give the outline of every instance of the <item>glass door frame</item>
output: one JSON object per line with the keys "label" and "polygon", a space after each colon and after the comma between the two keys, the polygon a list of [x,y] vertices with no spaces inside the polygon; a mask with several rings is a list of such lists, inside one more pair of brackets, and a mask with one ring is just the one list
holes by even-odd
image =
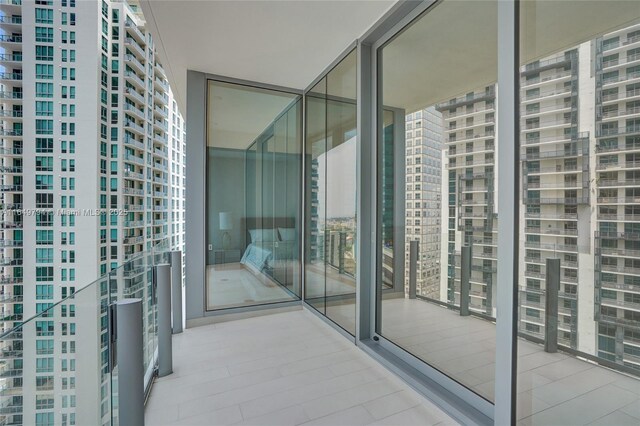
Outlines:
{"label": "glass door frame", "polygon": [[516,333],[517,293],[510,283],[517,274],[518,225],[517,220],[519,198],[517,180],[519,165],[519,133],[518,62],[518,34],[519,0],[498,0],[498,84],[501,88],[498,94],[498,103],[505,106],[498,109],[498,132],[503,135],[513,135],[513,138],[503,136],[504,143],[498,153],[497,164],[501,171],[498,190],[501,195],[498,201],[502,219],[498,222],[498,251],[502,253],[498,268],[496,336],[496,356],[495,395],[495,403],[490,402],[443,373],[432,367],[377,333],[376,326],[380,309],[377,289],[381,263],[378,255],[380,234],[378,190],[378,143],[382,141],[380,93],[381,89],[379,48],[428,10],[443,1],[425,0],[418,4],[411,2],[396,5],[358,41],[358,144],[357,187],[359,191],[357,209],[358,221],[357,308],[356,344],[462,421],[484,423],[515,424]]}

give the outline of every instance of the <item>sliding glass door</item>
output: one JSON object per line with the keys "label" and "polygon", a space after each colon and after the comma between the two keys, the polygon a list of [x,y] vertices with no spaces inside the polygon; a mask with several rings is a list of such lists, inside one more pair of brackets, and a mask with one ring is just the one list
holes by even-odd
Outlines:
{"label": "sliding glass door", "polygon": [[300,214],[301,138],[301,96],[289,93],[215,81],[209,81],[207,161],[207,240],[206,273],[207,309],[212,310],[297,300],[301,297],[300,254],[301,229]]}
{"label": "sliding glass door", "polygon": [[356,259],[355,245],[356,239],[356,86],[356,51],[353,50],[306,94],[306,171],[305,176],[307,193],[305,207],[307,213],[306,256],[305,270],[306,286],[305,301],[351,334],[355,335],[355,312],[356,288],[355,281]]}

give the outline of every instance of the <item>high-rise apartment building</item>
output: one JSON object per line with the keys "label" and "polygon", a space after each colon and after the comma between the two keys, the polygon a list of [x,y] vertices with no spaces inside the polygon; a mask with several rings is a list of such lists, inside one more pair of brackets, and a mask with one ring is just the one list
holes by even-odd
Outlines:
{"label": "high-rise apartment building", "polygon": [[[585,108],[579,103],[593,99],[593,76],[580,66],[590,59],[590,43],[528,64],[521,69],[521,140],[523,220],[521,244],[522,258],[519,288],[522,305],[520,312],[520,328],[529,335],[544,338],[546,258],[561,258],[558,327],[559,342],[574,349],[578,348],[578,297],[592,298],[593,292],[591,283],[592,259],[589,238],[591,227],[591,215],[589,207],[590,165],[589,135],[593,133],[593,108]],[[594,336],[593,331],[585,330],[581,337]],[[579,306],[583,309],[593,310],[589,307]]]}
{"label": "high-rise apartment building", "polygon": [[[175,105],[163,70],[157,60],[154,45],[137,4],[120,1],[31,0],[3,0],[0,4],[0,39],[2,72],[0,79],[2,241],[2,330],[8,330],[24,319],[36,314],[139,253],[166,239],[170,228],[175,239],[169,242],[175,247],[182,245],[184,123]],[[39,321],[35,335],[13,340],[0,349],[6,361],[2,367],[3,392],[34,395],[34,400],[14,401],[16,409],[2,412],[8,424],[75,424],[79,409],[90,413],[102,401],[88,399],[86,390],[101,388],[103,377],[75,377],[76,347],[98,343],[74,340],[76,327],[106,328],[105,317],[95,318],[95,324],[76,324],[74,310],[62,314],[69,322]],[[134,269],[123,274],[126,286],[134,286],[140,279]],[[95,356],[96,367],[107,363],[106,357]],[[29,338],[36,346],[23,344]]]}
{"label": "high-rise apartment building", "polygon": [[594,189],[597,193],[594,206],[597,211],[597,226],[595,234],[595,313],[598,323],[597,353],[600,357],[640,369],[640,330],[637,325],[640,320],[640,23],[605,35],[595,41],[595,71],[596,85],[595,108],[596,131]]}
{"label": "high-rise apartment building", "polygon": [[[442,160],[442,115],[432,107],[406,115],[406,136],[405,140],[406,150],[406,226],[405,235],[406,241],[405,254],[410,252],[409,241],[419,241],[419,259],[416,272],[416,290],[419,295],[439,300],[441,291],[440,263],[441,243],[441,202]],[[409,285],[409,273],[405,273],[405,288]],[[409,259],[405,258],[405,270],[409,267]]]}
{"label": "high-rise apartment building", "polygon": [[[472,264],[470,280],[470,309],[478,312],[494,315],[493,297],[496,283],[497,201],[495,194],[495,174],[494,159],[496,151],[495,136],[495,86],[487,86],[486,88],[436,105],[436,110],[443,114],[443,143],[448,147],[447,156],[448,161],[445,172],[448,187],[446,192],[447,216],[441,219],[448,221],[442,232],[446,230],[447,300],[451,303],[460,303],[460,255],[461,247],[466,244],[472,245]],[[445,249],[443,236],[443,250]]]}

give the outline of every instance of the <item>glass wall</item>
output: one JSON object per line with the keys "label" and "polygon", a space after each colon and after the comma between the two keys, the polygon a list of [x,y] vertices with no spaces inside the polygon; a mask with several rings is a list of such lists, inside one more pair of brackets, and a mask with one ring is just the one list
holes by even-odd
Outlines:
{"label": "glass wall", "polygon": [[206,271],[207,309],[211,310],[295,300],[301,297],[300,245],[301,237],[300,207],[301,155],[302,142],[301,127],[301,96],[294,94],[210,80],[208,92],[207,154]]}
{"label": "glass wall", "polygon": [[[521,10],[521,62],[519,86],[521,105],[521,190],[519,279],[517,417],[520,424],[640,424],[640,215],[640,53],[640,7],[629,2],[615,2],[606,10],[596,3],[530,1]],[[574,29],[549,23],[578,22],[580,28]]]}
{"label": "glass wall", "polygon": [[351,334],[355,335],[356,212],[356,50],[349,54],[306,94],[306,169],[305,178],[307,194],[305,208],[307,213],[306,258],[305,270],[306,286],[305,301]]}
{"label": "glass wall", "polygon": [[495,362],[495,289],[497,282],[497,207],[495,157],[498,147],[495,122],[497,111],[496,87],[497,73],[497,2],[456,2],[438,3],[377,50],[380,85],[378,100],[378,260],[376,330],[379,335],[488,400],[493,402]]}

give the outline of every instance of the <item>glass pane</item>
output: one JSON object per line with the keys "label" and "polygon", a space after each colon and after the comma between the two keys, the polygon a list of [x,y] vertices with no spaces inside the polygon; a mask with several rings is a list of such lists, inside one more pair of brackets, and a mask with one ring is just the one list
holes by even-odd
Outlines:
{"label": "glass pane", "polygon": [[529,1],[521,10],[521,66],[520,71],[522,184],[521,189],[519,278],[517,416],[519,424],[640,424],[640,228],[638,203],[640,191],[640,50],[640,9],[637,2],[557,2]]}
{"label": "glass pane", "polygon": [[355,312],[356,286],[355,281],[356,195],[356,84],[357,73],[356,66],[357,55],[355,49],[327,75],[327,119],[326,192],[326,218],[325,244],[327,248],[326,285],[326,313],[328,317],[350,333],[355,335]]}
{"label": "glass pane", "polygon": [[428,10],[378,51],[381,86],[378,115],[379,130],[378,151],[378,283],[377,333],[491,402],[494,396],[495,348],[495,295],[497,256],[497,200],[495,189],[497,44],[497,2],[441,2]]}
{"label": "glass pane", "polygon": [[325,313],[325,265],[326,187],[326,153],[327,149],[326,134],[326,78],[324,78],[306,94],[306,120],[305,189],[306,233],[305,260],[305,301],[322,313]]}
{"label": "glass pane", "polygon": [[300,248],[300,209],[297,201],[300,191],[300,152],[301,148],[300,95],[239,85],[210,81],[209,88],[207,158],[207,254],[206,259],[207,309],[219,309],[295,300],[300,298]]}

